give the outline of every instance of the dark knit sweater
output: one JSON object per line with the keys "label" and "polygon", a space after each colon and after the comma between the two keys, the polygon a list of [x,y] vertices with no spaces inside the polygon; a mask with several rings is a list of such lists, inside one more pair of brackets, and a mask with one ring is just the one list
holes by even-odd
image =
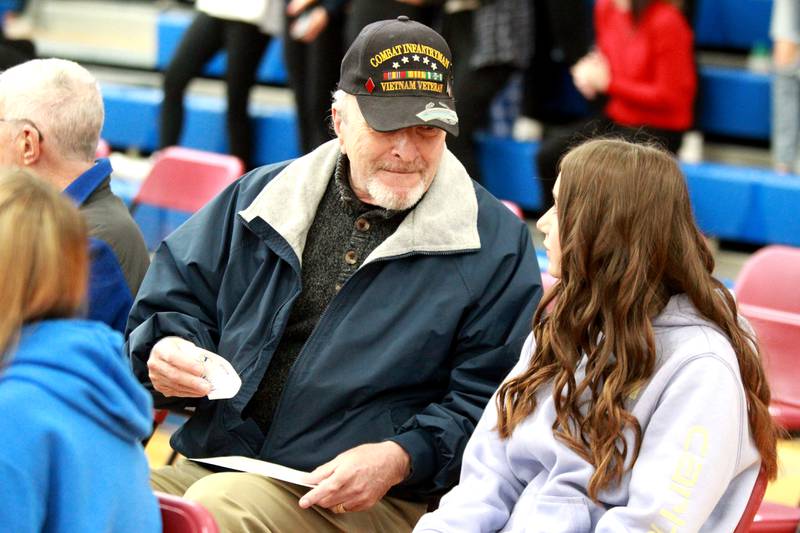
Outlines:
{"label": "dark knit sweater", "polygon": [[363,203],[356,197],[349,184],[348,177],[349,166],[346,156],[340,156],[334,174],[323,196],[308,234],[302,257],[302,291],[293,306],[287,326],[258,389],[245,410],[244,416],[253,418],[266,436],[291,369],[328,304],[348,278],[357,270],[372,251],[396,230],[408,211],[394,211]]}

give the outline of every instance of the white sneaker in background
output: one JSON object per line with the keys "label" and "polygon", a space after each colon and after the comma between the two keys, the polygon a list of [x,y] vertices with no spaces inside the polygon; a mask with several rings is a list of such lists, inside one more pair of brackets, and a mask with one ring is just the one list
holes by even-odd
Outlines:
{"label": "white sneaker in background", "polygon": [[514,123],[512,131],[512,136],[514,140],[521,141],[537,141],[541,140],[543,132],[543,125],[538,121],[529,117],[523,116],[518,116]]}
{"label": "white sneaker in background", "polygon": [[703,143],[704,141],[702,133],[698,131],[693,130],[686,132],[683,136],[681,146],[678,152],[678,156],[681,161],[688,163],[699,163],[703,161]]}

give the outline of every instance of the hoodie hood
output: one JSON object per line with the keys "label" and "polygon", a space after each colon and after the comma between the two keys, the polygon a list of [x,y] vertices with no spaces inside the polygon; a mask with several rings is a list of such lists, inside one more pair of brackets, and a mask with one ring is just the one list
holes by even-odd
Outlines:
{"label": "hoodie hood", "polygon": [[653,321],[653,325],[656,330],[660,328],[676,328],[696,326],[702,326],[709,327],[721,333],[720,328],[700,313],[686,294],[682,293],[671,297],[664,309],[657,315]]}
{"label": "hoodie hood", "polygon": [[148,436],[152,429],[152,401],[148,393],[135,379],[121,351],[123,337],[102,323],[83,320],[46,320],[23,326],[18,345],[13,348],[9,365],[2,374],[2,381],[9,382],[15,380],[33,382],[68,405],[76,412],[90,419],[124,440],[140,440]]}

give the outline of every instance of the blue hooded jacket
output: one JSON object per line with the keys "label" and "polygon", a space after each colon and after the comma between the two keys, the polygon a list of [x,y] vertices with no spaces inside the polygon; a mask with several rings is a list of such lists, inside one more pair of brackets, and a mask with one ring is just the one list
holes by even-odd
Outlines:
{"label": "blue hooded jacket", "polygon": [[18,346],[12,346],[6,368],[0,370],[0,434],[4,437],[0,451],[0,530],[18,532],[87,532],[144,533],[161,531],[161,520],[157,501],[149,485],[149,469],[140,441],[150,433],[152,425],[152,404],[149,396],[136,381],[121,354],[121,336],[103,324],[84,320],[48,320],[24,326]]}

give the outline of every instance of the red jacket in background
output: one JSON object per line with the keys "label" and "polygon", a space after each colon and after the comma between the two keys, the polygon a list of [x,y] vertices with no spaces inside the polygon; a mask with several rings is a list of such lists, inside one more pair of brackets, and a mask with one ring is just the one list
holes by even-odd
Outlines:
{"label": "red jacket in background", "polygon": [[648,126],[670,130],[686,130],[692,125],[694,101],[697,84],[696,72],[693,54],[693,33],[681,12],[674,6],[664,1],[656,0],[644,11],[638,24],[634,24],[632,12],[619,10],[613,0],[597,0],[595,7],[595,28],[598,47],[610,63],[611,77],[605,114],[615,122],[628,126]]}

